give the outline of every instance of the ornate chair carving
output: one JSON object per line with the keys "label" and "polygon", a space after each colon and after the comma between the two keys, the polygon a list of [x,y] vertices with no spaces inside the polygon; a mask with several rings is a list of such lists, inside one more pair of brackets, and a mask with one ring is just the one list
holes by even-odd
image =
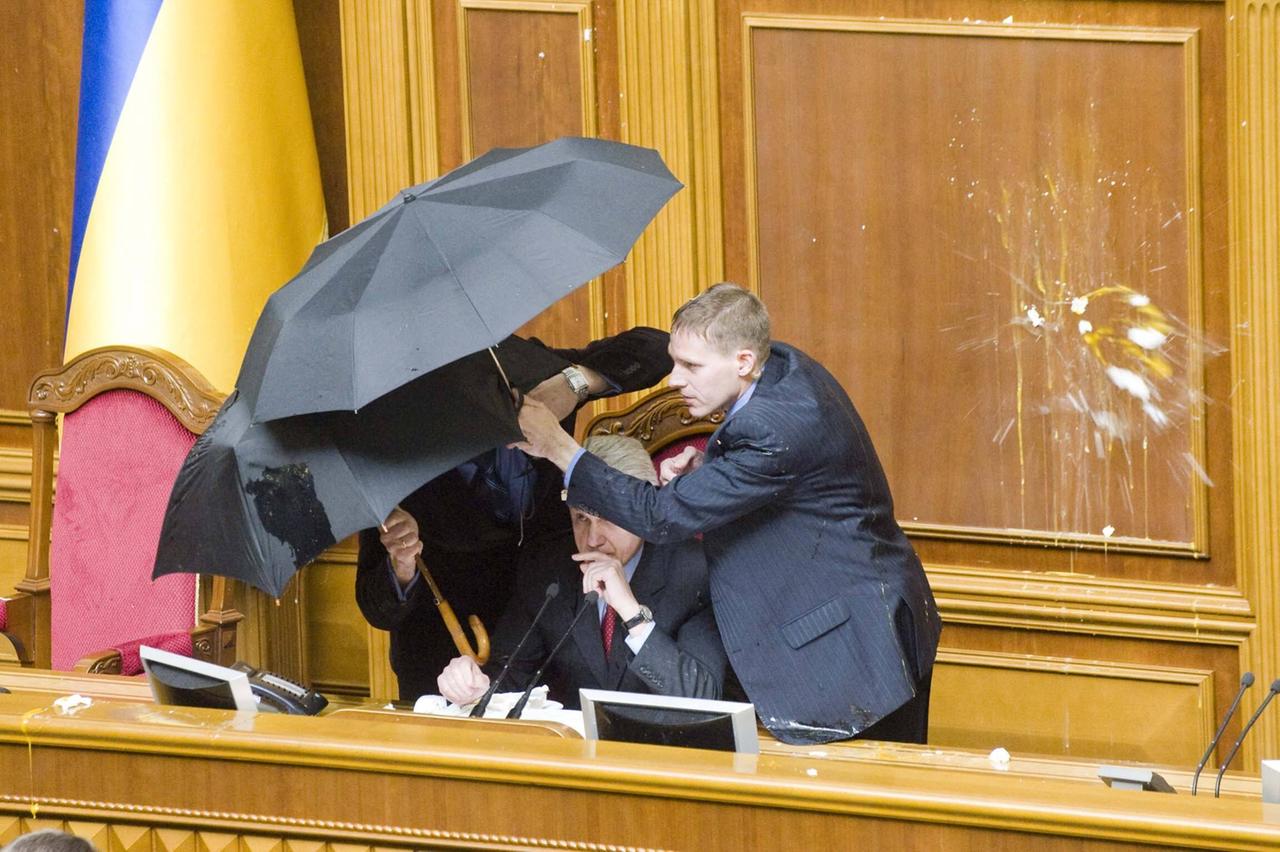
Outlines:
{"label": "ornate chair carving", "polygon": [[709,436],[723,420],[723,413],[717,412],[702,418],[693,417],[676,389],[662,388],[650,392],[633,404],[619,411],[600,414],[590,420],[586,428],[586,435],[623,435],[633,437],[641,441],[654,459],[655,467],[667,458],[676,455],[689,445],[703,449]]}
{"label": "ornate chair carving", "polygon": [[[9,632],[23,665],[128,674],[137,672],[137,646],[144,642],[226,665],[234,660],[236,624],[244,617],[235,609],[229,582],[223,577],[167,576],[153,582],[150,578],[159,531],[172,482],[195,439],[212,422],[223,398],[196,370],[177,356],[159,349],[120,346],[92,350],[61,367],[38,374],[30,387],[28,405],[33,423],[33,459],[30,540],[26,575],[7,604]],[[59,412],[65,416],[56,502],[53,493],[53,458]]]}

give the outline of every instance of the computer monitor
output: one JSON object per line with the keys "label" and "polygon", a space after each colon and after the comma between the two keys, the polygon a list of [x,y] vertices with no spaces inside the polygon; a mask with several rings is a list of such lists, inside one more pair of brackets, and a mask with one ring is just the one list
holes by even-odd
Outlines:
{"label": "computer monitor", "polygon": [[613,740],[647,744],[723,750],[746,754],[759,754],[759,743],[753,704],[703,699],[591,689],[580,689],[580,697],[586,738],[590,740]]}
{"label": "computer monitor", "polygon": [[155,701],[159,704],[254,712],[258,709],[246,673],[143,645],[140,649],[140,655]]}

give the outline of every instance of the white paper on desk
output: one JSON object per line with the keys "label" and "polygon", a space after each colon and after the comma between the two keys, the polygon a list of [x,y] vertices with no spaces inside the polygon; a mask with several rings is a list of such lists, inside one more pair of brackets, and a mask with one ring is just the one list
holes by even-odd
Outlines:
{"label": "white paper on desk", "polygon": [[[475,704],[459,705],[453,704],[440,695],[422,695],[415,703],[413,712],[434,715],[459,716],[468,716]],[[505,718],[510,709],[518,702],[523,693],[518,692],[495,693],[486,709],[485,718]],[[563,705],[547,698],[548,688],[545,684],[533,689],[525,708],[525,713],[537,710],[560,710]]]}
{"label": "white paper on desk", "polygon": [[[521,716],[522,721],[549,721],[561,723],[575,730],[581,736],[585,736],[581,711],[563,709],[562,703],[546,698],[547,686],[535,689]],[[441,695],[423,695],[415,703],[413,712],[426,714],[458,717],[469,715],[474,704],[461,706],[450,703]],[[508,711],[519,699],[521,693],[496,693],[486,709],[485,718],[505,718]],[[538,703],[535,707],[535,696]]]}

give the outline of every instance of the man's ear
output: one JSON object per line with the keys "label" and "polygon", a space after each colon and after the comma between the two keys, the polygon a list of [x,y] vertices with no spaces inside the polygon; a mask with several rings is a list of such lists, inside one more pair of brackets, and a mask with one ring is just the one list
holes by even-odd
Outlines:
{"label": "man's ear", "polygon": [[740,349],[736,354],[736,370],[739,377],[745,378],[753,375],[756,368],[756,363],[757,359],[755,354],[752,350],[746,349]]}

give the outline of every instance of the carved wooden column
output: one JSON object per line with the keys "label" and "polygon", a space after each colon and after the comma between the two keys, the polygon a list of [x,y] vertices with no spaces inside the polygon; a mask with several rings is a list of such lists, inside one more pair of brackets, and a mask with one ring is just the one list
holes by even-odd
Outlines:
{"label": "carved wooden column", "polygon": [[668,328],[673,310],[723,276],[721,185],[717,99],[717,54],[714,4],[697,0],[617,0],[622,141],[658,149],[670,169],[687,187],[673,198],[637,243],[627,262],[627,315],[629,323]]}
{"label": "carved wooden column", "polygon": [[[1233,333],[1231,344],[1234,397],[1231,403],[1236,470],[1234,495],[1236,555],[1241,584],[1255,611],[1257,627],[1242,649],[1241,667],[1253,671],[1259,680],[1241,709],[1252,713],[1272,680],[1280,676],[1280,380],[1280,204],[1280,6],[1280,0],[1227,0],[1227,18],[1229,171],[1231,210],[1229,239]],[[1280,757],[1280,717],[1273,707],[1259,722],[1246,747],[1243,769],[1256,772],[1258,759]]]}
{"label": "carved wooden column", "polygon": [[[340,5],[350,217],[354,223],[378,208],[401,188],[433,178],[439,174],[433,63],[434,50],[430,0],[343,0]],[[399,694],[396,679],[389,665],[389,634],[367,626],[370,694],[374,699],[393,699]]]}

